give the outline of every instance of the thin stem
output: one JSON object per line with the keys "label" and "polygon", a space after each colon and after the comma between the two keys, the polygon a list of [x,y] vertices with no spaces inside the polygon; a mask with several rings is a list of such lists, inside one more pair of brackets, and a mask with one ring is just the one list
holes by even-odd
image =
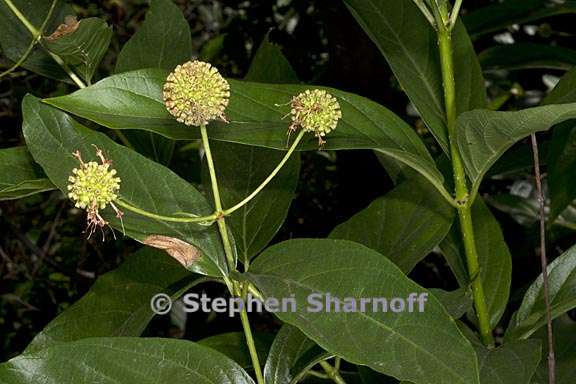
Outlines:
{"label": "thin stem", "polygon": [[276,167],[264,181],[248,196],[240,202],[230,208],[223,211],[224,215],[228,215],[236,211],[249,202],[261,192],[266,186],[278,173],[286,163],[299,144],[305,133],[302,129],[293,143],[283,158]]}
{"label": "thin stem", "polygon": [[[5,71],[0,74],[0,78],[1,78],[9,74],[22,65],[26,60],[39,40],[45,29],[54,11],[57,0],[53,0],[50,7],[48,12],[40,28],[36,33],[36,34],[32,32],[32,40],[20,59],[11,67]],[[17,16],[20,14],[22,18],[19,20],[24,20],[29,23],[29,22],[20,12],[14,5],[10,0],[7,4]],[[35,28],[32,26],[33,30]]]}
{"label": "thin stem", "polygon": [[543,279],[544,298],[545,302],[547,326],[548,352],[548,384],[555,384],[555,350],[551,308],[549,290],[549,280],[547,268],[546,239],[546,231],[545,200],[542,188],[538,145],[536,135],[532,133],[531,138],[536,184],[539,206],[540,251],[540,256]]}
{"label": "thin stem", "polygon": [[[247,344],[253,365],[254,370],[257,381],[258,384],[265,384],[260,363],[251,328],[247,312],[245,306],[243,306],[240,315],[243,328]],[[247,293],[247,288],[242,288],[242,296],[245,300]]]}
{"label": "thin stem", "polygon": [[40,35],[40,33],[24,15],[20,11],[13,3],[11,0],[3,0],[6,4],[12,11],[17,17],[20,21],[30,32],[33,36],[34,39],[37,39]]}
{"label": "thin stem", "polygon": [[346,382],[335,368],[327,362],[322,360],[319,364],[325,371],[328,376],[334,383],[339,384],[346,384]]}
{"label": "thin stem", "polygon": [[450,16],[449,27],[451,31],[454,26],[455,26],[463,1],[464,0],[456,0],[453,8],[451,12]]}
{"label": "thin stem", "polygon": [[163,221],[171,222],[188,223],[207,223],[215,221],[218,217],[218,214],[214,213],[214,214],[208,216],[196,217],[180,217],[166,216],[152,213],[136,207],[120,199],[115,202],[116,204],[128,210],[141,215],[147,217]]}
{"label": "thin stem", "polygon": [[436,28],[436,24],[433,16],[427,6],[424,2],[423,0],[413,0],[413,1],[420,10],[422,13],[426,18],[432,27]]}
{"label": "thin stem", "polygon": [[200,128],[201,130],[202,141],[208,166],[215,208],[218,215],[218,219],[217,222],[228,264],[228,265],[231,270],[235,270],[236,266],[236,262],[229,237],[227,227],[225,221],[217,179],[216,173],[206,128],[203,124]]}
{"label": "thin stem", "polygon": [[[41,32],[33,26],[31,22],[27,19],[13,3],[11,0],[3,0],[12,11],[17,17],[20,21],[29,31],[32,35],[34,40],[38,40],[41,36]],[[79,88],[85,88],[86,86],[83,82],[69,67],[60,57],[49,50],[45,47],[43,47],[47,52],[64,70]]]}
{"label": "thin stem", "polygon": [[471,214],[471,206],[466,177],[461,156],[454,138],[454,134],[457,114],[456,105],[456,90],[455,86],[451,32],[444,26],[440,26],[438,35],[444,91],[447,127],[450,145],[450,151],[454,177],[456,201],[459,205],[458,210],[462,238],[464,245],[469,276],[470,276],[475,308],[482,340],[488,346],[492,346],[494,342],[489,320],[489,316],[484,291],[480,277],[480,270],[479,259],[474,236],[474,229]]}
{"label": "thin stem", "polygon": [[[207,132],[205,124],[200,127],[201,132],[202,142],[204,149],[210,177],[214,202],[216,210],[218,227],[222,240],[224,249],[230,270],[236,270],[236,266],[235,259],[228,233],[222,208],[221,199],[218,186],[216,173]],[[264,384],[262,371],[250,326],[248,315],[244,306],[240,314],[244,333],[258,384]],[[231,293],[239,296],[245,299],[248,292],[248,285],[242,286],[235,284],[232,288]]]}
{"label": "thin stem", "polygon": [[86,88],[86,86],[83,82],[72,70],[64,61],[64,60],[57,55],[47,49],[46,50],[48,53],[53,59],[53,60],[57,62],[67,74],[74,83],[80,88]]}
{"label": "thin stem", "polygon": [[32,51],[36,44],[37,40],[33,39],[30,44],[26,50],[17,62],[16,62],[9,68],[0,74],[0,79],[14,71],[24,63]]}
{"label": "thin stem", "polygon": [[128,148],[134,150],[134,147],[128,139],[121,131],[121,130],[116,129],[118,130],[115,130],[115,133],[118,139]]}

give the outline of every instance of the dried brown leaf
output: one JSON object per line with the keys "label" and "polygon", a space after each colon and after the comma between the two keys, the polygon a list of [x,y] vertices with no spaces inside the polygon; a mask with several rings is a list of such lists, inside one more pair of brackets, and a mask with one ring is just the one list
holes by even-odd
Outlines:
{"label": "dried brown leaf", "polygon": [[186,268],[193,264],[201,255],[200,251],[195,247],[184,241],[173,237],[158,235],[151,235],[144,240],[144,244],[155,248],[164,250]]}
{"label": "dried brown leaf", "polygon": [[79,25],[79,21],[78,21],[76,16],[69,15],[64,18],[64,23],[59,25],[55,31],[50,35],[45,38],[49,41],[54,41],[66,35],[70,34],[74,32],[78,29]]}

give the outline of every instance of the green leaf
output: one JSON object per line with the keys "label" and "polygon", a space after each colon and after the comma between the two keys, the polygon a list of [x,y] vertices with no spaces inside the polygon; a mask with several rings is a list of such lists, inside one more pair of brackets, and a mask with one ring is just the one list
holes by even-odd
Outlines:
{"label": "green leaf", "polygon": [[[208,347],[221,353],[239,364],[243,369],[248,370],[252,369],[252,362],[244,333],[240,332],[231,332],[216,335],[205,338],[199,341],[198,344]],[[273,335],[262,333],[253,333],[256,348],[260,362],[265,361],[269,349],[272,343]]]}
{"label": "green leaf", "polygon": [[56,188],[46,177],[42,170],[34,161],[26,147],[14,147],[0,150],[0,200],[8,200],[21,198],[38,193],[52,190]]}
{"label": "green leaf", "polygon": [[331,238],[355,241],[375,250],[384,255],[398,266],[404,273],[408,273],[426,256],[444,239],[450,229],[454,216],[454,209],[428,184],[414,180],[410,180],[401,184],[386,195],[374,201],[366,208],[335,228],[330,235]]}
{"label": "green leaf", "polygon": [[454,319],[458,319],[472,309],[473,302],[473,298],[470,290],[466,288],[460,288],[453,291],[445,291],[441,289],[435,289],[433,288],[428,290],[440,301],[447,311]]}
{"label": "green leaf", "polygon": [[[160,70],[148,69],[111,76],[91,86],[68,95],[44,100],[52,105],[112,129],[140,129],[154,132],[173,139],[188,140],[199,138],[199,129],[177,123],[166,110],[162,100],[162,89],[167,73]],[[443,186],[442,178],[425,146],[413,129],[387,109],[365,98],[333,89],[325,88],[339,100],[343,116],[336,130],[327,137],[326,149],[372,149],[403,162],[418,171],[446,196],[448,195]],[[283,119],[291,108],[287,104],[293,96],[309,88],[308,86],[263,84],[234,80],[230,80],[232,94],[227,113],[230,124],[212,123],[208,130],[211,139],[285,150],[286,137],[289,121]],[[317,140],[310,135],[304,142],[300,149],[313,150],[318,148]]]}
{"label": "green leaf", "polygon": [[497,348],[493,349],[489,349],[479,344],[476,345],[476,349],[480,368],[480,382],[483,384],[504,383],[525,384],[530,384],[531,377],[533,376],[541,357],[541,342],[538,340],[523,340],[504,344]]}
{"label": "green leaf", "polygon": [[572,103],[576,102],[576,67],[565,74],[560,80],[556,86],[544,100],[543,103],[547,105],[552,104],[561,104]]}
{"label": "green leaf", "polygon": [[[441,66],[438,53],[436,33],[413,2],[404,0],[344,0],[353,15],[386,58],[393,72],[410,99],[445,152],[448,153],[448,140],[445,119]],[[453,40],[455,79],[458,88],[457,109],[459,113],[485,106],[485,88],[480,66],[469,38],[463,25],[459,22],[453,32]]]}
{"label": "green leaf", "polygon": [[515,143],[533,133],[547,130],[557,124],[576,117],[576,103],[571,104],[551,105],[525,109],[520,111],[508,112],[503,112],[484,110],[476,110],[462,114],[457,118],[456,138],[468,175],[473,183],[473,190],[476,191],[484,175],[502,154]]}
{"label": "green leaf", "polygon": [[193,275],[165,253],[149,248],[143,248],[129,257],[119,268],[98,278],[88,293],[53,320],[37,335],[26,349],[26,353],[31,353],[51,346],[55,344],[93,337],[103,337],[140,336],[154,315],[150,307],[151,298],[158,293],[168,294],[174,299],[184,291],[200,281],[198,275]]}
{"label": "green leaf", "polygon": [[[178,6],[171,0],[153,0],[147,13],[144,21],[135,33],[122,48],[117,60],[115,71],[117,73],[146,68],[157,68],[171,71],[178,65],[190,60],[192,51],[191,32],[187,21]],[[175,144],[174,142],[156,134],[147,132],[127,132],[127,137],[135,148],[139,152],[163,164],[169,164]]]}
{"label": "green leaf", "polygon": [[298,383],[303,377],[308,370],[319,362],[331,356],[319,347],[297,328],[285,323],[278,333],[270,349],[264,369],[264,381],[268,384],[286,384]]}
{"label": "green leaf", "polygon": [[282,53],[279,47],[270,42],[268,34],[266,35],[259,47],[252,61],[245,80],[258,82],[279,83],[299,83],[299,80],[291,65]]}
{"label": "green leaf", "polygon": [[[16,62],[22,57],[32,41],[32,35],[13,13],[4,1],[0,1],[0,45],[3,54],[12,61]],[[43,48],[37,45],[22,66],[27,69],[41,75],[60,80],[68,80],[67,74],[49,55]],[[37,29],[42,25],[48,15],[52,0],[11,0],[15,5]],[[56,29],[58,25],[64,22],[65,15],[74,15],[72,8],[63,1],[59,1],[56,5],[52,15],[45,29],[45,34],[49,34]]]}
{"label": "green leaf", "polygon": [[[547,269],[550,283],[550,301],[552,317],[555,318],[568,311],[576,307],[576,246],[573,246],[559,257],[549,264]],[[543,279],[541,274],[531,285],[525,295],[521,305],[517,312],[511,321],[505,336],[507,340],[523,339],[528,337],[542,326],[546,324],[546,315],[543,291]]]}
{"label": "green leaf", "polygon": [[383,311],[379,308],[375,311],[368,305],[367,311],[346,312],[326,311],[310,312],[318,307],[307,303],[311,294],[330,295],[341,299],[380,298],[406,298],[411,293],[421,294],[428,292],[410,280],[390,261],[377,252],[359,244],[343,240],[317,239],[300,239],[287,241],[270,247],[257,258],[245,276],[257,286],[266,297],[294,297],[297,305],[296,311],[277,312],[277,316],[282,320],[297,327],[320,346],[352,363],[366,365],[378,371],[416,384],[459,383],[473,384],[478,382],[478,368],[475,354],[469,343],[434,296],[429,296],[423,312],[418,311],[417,304],[412,312],[395,313]]}
{"label": "green leaf", "polygon": [[483,51],[479,56],[480,64],[484,70],[500,70],[504,69],[509,70],[540,68],[564,70],[570,70],[576,63],[576,51],[571,49],[561,47],[542,44],[526,43],[515,43],[495,46]]}
{"label": "green leaf", "polygon": [[[479,261],[481,266],[480,275],[485,294],[490,320],[490,324],[492,328],[496,327],[502,316],[507,305],[511,286],[512,264],[511,254],[505,241],[499,224],[482,199],[477,198],[472,207],[472,213],[475,238]],[[462,243],[459,224],[455,222],[450,233],[440,245],[443,253],[450,267],[454,273],[461,287],[467,288],[470,282],[465,261],[465,254]]]}
{"label": "green leaf", "polygon": [[[556,376],[556,384],[572,384],[576,375],[576,322],[566,315],[556,318],[553,324],[553,329],[555,342]],[[548,384],[548,366],[547,362],[548,352],[548,348],[543,348],[541,362],[531,383],[534,384]],[[544,327],[534,336],[542,340],[543,345],[547,346],[547,335]]]}
{"label": "green leaf", "polygon": [[66,64],[68,64],[74,72],[81,76],[89,84],[97,68],[108,49],[113,34],[112,29],[103,19],[97,18],[88,18],[79,21],[79,25],[75,31],[53,40],[46,39],[44,43],[48,49],[62,58]]}
{"label": "green leaf", "polygon": [[[253,199],[231,215],[226,221],[232,229],[241,260],[246,263],[257,254],[271,241],[278,231],[286,218],[298,184],[300,167],[300,157],[296,152],[269,184]],[[224,207],[231,207],[245,198],[265,180],[283,158],[285,153],[280,151],[269,149],[223,142],[212,142],[211,147],[218,174],[221,201]],[[204,183],[209,189],[210,183],[207,167],[204,167],[203,174]]]}
{"label": "green leaf", "polygon": [[[113,160],[114,166],[122,180],[120,192],[120,197],[132,205],[150,212],[163,215],[174,216],[181,212],[187,212],[203,216],[211,214],[212,210],[204,197],[191,185],[166,168],[114,142],[103,134],[91,130],[79,124],[66,114],[41,102],[29,94],[24,98],[23,105],[24,124],[23,129],[27,145],[34,158],[43,168],[49,178],[62,192],[67,193],[68,178],[73,168],[78,167],[78,162],[71,153],[79,149],[85,160],[96,160],[94,145],[103,150],[107,157]],[[151,235],[160,235],[174,237],[189,243],[200,250],[203,256],[190,267],[199,273],[219,276],[227,270],[226,263],[219,235],[215,227],[162,221],[141,216],[128,211],[124,212],[123,225],[127,235],[141,242]],[[107,207],[101,214],[114,227],[121,230],[122,226],[111,208]]]}
{"label": "green leaf", "polygon": [[555,220],[576,198],[576,181],[573,176],[576,172],[576,125],[574,121],[569,121],[554,128],[550,144],[550,150],[548,154],[548,184],[551,203],[548,220]]}
{"label": "green leaf", "polygon": [[190,384],[253,384],[252,380],[241,367],[220,353],[189,341],[168,339],[125,338],[92,338],[61,344],[30,354],[24,354],[0,365],[0,384],[26,384],[38,382],[48,383],[101,384],[155,384],[159,383]]}
{"label": "green leaf", "polygon": [[498,31],[514,24],[522,24],[551,16],[569,13],[576,13],[576,2],[571,0],[559,2],[544,0],[505,0],[507,1],[498,2],[473,11],[465,15],[463,19],[469,32],[474,39],[486,34]]}
{"label": "green leaf", "polygon": [[115,72],[119,73],[144,68],[159,68],[167,70],[172,70],[178,65],[191,59],[192,49],[191,33],[188,23],[179,7],[171,0],[152,0],[144,21],[137,31],[123,47],[118,57]]}

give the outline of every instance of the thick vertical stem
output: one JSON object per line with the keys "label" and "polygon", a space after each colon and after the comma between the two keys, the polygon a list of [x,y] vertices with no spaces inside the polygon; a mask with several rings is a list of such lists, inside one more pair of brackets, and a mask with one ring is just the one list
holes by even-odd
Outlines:
{"label": "thick vertical stem", "polygon": [[[212,190],[216,212],[218,217],[217,222],[227,260],[228,266],[230,270],[236,270],[236,263],[223,213],[222,204],[212,155],[209,140],[207,133],[206,126],[200,126],[202,141],[204,148],[211,181]],[[264,384],[262,372],[249,322],[247,311],[243,308],[240,315],[244,333],[258,384]],[[245,289],[241,288],[238,283],[233,283],[230,293],[240,295],[244,300],[246,296]]]}
{"label": "thick vertical stem", "polygon": [[471,214],[471,202],[469,202],[469,194],[462,159],[454,137],[457,113],[456,106],[456,90],[454,77],[453,54],[451,36],[451,30],[443,25],[438,25],[438,40],[441,60],[446,118],[455,187],[455,196],[458,206],[458,213],[466,257],[468,271],[471,281],[475,310],[478,320],[481,337],[484,344],[490,346],[494,344],[483,286],[479,275],[480,269],[478,254],[474,237],[474,229]]}
{"label": "thick vertical stem", "polygon": [[556,380],[555,375],[555,350],[550,299],[549,288],[549,280],[547,268],[546,241],[545,212],[545,200],[542,188],[538,145],[536,135],[532,133],[531,140],[533,154],[534,168],[539,206],[540,256],[543,279],[543,286],[546,311],[547,327],[548,355],[547,361],[548,365],[548,384],[555,384]]}

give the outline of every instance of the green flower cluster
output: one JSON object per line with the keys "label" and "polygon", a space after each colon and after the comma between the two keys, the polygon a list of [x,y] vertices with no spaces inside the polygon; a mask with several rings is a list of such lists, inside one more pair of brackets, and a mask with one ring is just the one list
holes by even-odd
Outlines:
{"label": "green flower cluster", "polygon": [[117,199],[117,193],[120,187],[121,178],[115,176],[117,171],[110,168],[110,163],[99,164],[95,162],[82,163],[81,168],[74,168],[71,175],[68,180],[71,183],[67,186],[69,191],[68,197],[74,201],[77,208],[85,209],[89,207],[97,207],[102,210],[109,204]]}
{"label": "green flower cluster", "polygon": [[307,90],[294,97],[291,102],[291,108],[292,123],[289,129],[295,130],[299,127],[308,132],[313,132],[318,139],[321,145],[325,142],[322,138],[335,129],[342,115],[339,104],[335,97],[323,90],[316,89],[312,90]]}
{"label": "green flower cluster", "polygon": [[168,77],[163,89],[163,99],[168,110],[178,121],[190,126],[198,126],[207,124],[210,120],[219,119],[226,121],[224,113],[229,101],[230,93],[230,87],[227,81],[223,78],[215,67],[208,63],[200,61],[190,61],[176,67],[174,71]]}
{"label": "green flower cluster", "polygon": [[101,160],[100,164],[94,161],[86,162],[83,161],[79,150],[75,151],[73,154],[80,163],[80,167],[72,169],[72,174],[68,179],[69,183],[67,187],[69,192],[68,197],[75,202],[75,206],[87,211],[87,224],[88,238],[92,235],[96,228],[102,228],[109,223],[100,215],[99,210],[105,208],[109,205],[113,208],[116,213],[116,217],[122,221],[123,213],[116,207],[114,203],[118,198],[118,192],[120,188],[121,179],[116,176],[116,170],[110,168],[111,161],[106,159],[100,149],[96,148],[96,156]]}

